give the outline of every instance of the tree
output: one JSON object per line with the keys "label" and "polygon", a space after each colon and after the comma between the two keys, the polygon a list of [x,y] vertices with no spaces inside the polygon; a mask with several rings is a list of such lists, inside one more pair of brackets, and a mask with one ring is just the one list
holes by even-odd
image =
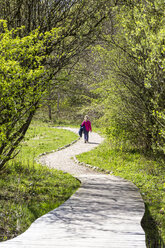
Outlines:
{"label": "tree", "polygon": [[[164,42],[165,32],[164,25],[165,21],[164,14],[164,9],[165,5],[164,1],[157,0],[155,1],[127,1],[130,3],[123,6],[120,11],[120,15],[122,21],[123,33],[127,44],[127,48],[134,60],[136,75],[132,81],[132,83],[136,83],[137,88],[136,92],[141,100],[143,107],[145,116],[142,125],[145,125],[146,144],[148,149],[158,148],[163,151],[164,147],[164,129],[165,125],[164,118],[164,111],[165,107],[163,98],[165,94],[164,75],[164,65],[165,67],[164,50],[165,45]],[[133,87],[131,87],[132,91]]]}
{"label": "tree", "polygon": [[124,129],[133,142],[142,146],[144,150],[157,151],[164,153],[164,128],[165,124],[164,117],[164,111],[165,107],[164,102],[165,87],[164,82],[164,37],[165,33],[164,24],[165,20],[164,15],[164,9],[165,5],[164,1],[154,0],[156,1],[129,1],[121,2],[119,5],[112,8],[110,20],[104,26],[102,37],[102,41],[98,47],[97,51],[100,55],[104,70],[109,73],[109,90],[108,88],[108,82],[106,86],[107,91],[111,92],[111,97],[106,98],[106,102],[110,107],[113,96],[111,89],[115,89],[114,94],[118,96],[118,110],[113,117],[117,126]]}
{"label": "tree", "polygon": [[[44,16],[37,16],[40,18],[42,25],[30,33],[28,32],[33,29],[31,22],[24,29],[20,27],[15,29],[16,26],[22,25],[26,11],[23,12],[24,8],[19,6],[30,4],[30,1],[23,1],[19,0],[15,2],[11,1],[7,7],[6,0],[1,11],[1,16],[3,16],[8,6],[10,14],[12,14],[15,6],[19,13],[21,22],[17,23],[13,22],[8,23],[1,20],[0,45],[0,57],[1,63],[0,67],[1,71],[0,75],[1,99],[0,112],[1,110],[0,129],[1,133],[0,148],[0,168],[2,168],[8,160],[12,158],[13,154],[20,142],[23,138],[29,126],[33,116],[39,106],[40,100],[49,82],[64,68],[69,64],[71,60],[82,53],[84,49],[96,40],[96,35],[100,30],[101,24],[106,16],[106,7],[102,1],[63,1],[38,1],[39,7],[44,6],[46,11]],[[56,18],[51,19],[52,14]],[[35,28],[38,24],[36,21]],[[49,20],[53,20],[49,24]],[[45,6],[49,7],[47,10]]]}
{"label": "tree", "polygon": [[37,31],[26,37],[20,38],[16,35],[18,31],[9,31],[7,28],[6,22],[2,21],[0,23],[3,30],[0,36],[0,100],[1,98],[0,107],[0,168],[2,168],[8,160],[12,158],[12,155],[18,145],[23,138],[28,128],[34,114],[39,104],[40,99],[45,89],[45,85],[43,81],[46,77],[46,71],[42,65],[42,63],[45,57],[44,40],[40,41],[40,36]]}

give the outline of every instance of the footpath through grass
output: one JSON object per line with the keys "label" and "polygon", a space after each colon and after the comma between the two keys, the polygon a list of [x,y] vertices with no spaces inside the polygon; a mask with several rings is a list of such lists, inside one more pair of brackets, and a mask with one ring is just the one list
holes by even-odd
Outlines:
{"label": "footpath through grass", "polygon": [[148,158],[141,153],[134,149],[125,146],[125,144],[121,145],[116,145],[116,143],[111,140],[106,139],[103,144],[91,151],[77,156],[79,161],[111,171],[115,176],[119,176],[128,180],[134,183],[140,190],[142,196],[144,200],[146,207],[146,213],[142,221],[142,225],[146,233],[146,237],[147,247],[157,248],[160,247],[164,247],[162,239],[163,239],[165,244],[165,165],[163,160],[156,161],[151,158]]}
{"label": "footpath through grass", "polygon": [[40,154],[47,151],[51,151],[70,143],[78,138],[78,136],[70,131],[52,128],[45,124],[41,123],[34,123],[29,129],[24,142],[23,143],[18,156],[14,160],[10,161],[4,171],[1,171],[0,176],[0,241],[3,241],[12,238],[25,231],[35,219],[57,207],[60,205],[70,197],[80,185],[80,182],[70,175],[53,169],[49,169],[45,166],[42,166],[36,163],[34,159]]}

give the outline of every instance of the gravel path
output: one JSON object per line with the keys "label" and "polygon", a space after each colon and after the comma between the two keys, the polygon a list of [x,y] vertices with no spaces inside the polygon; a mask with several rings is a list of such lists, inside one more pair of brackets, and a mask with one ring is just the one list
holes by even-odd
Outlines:
{"label": "gravel path", "polygon": [[[36,220],[26,232],[12,240],[0,243],[0,248],[145,248],[145,234],[141,227],[140,222],[144,213],[144,204],[137,188],[132,183],[117,177],[98,173],[88,168],[77,165],[70,157],[74,156],[82,152],[85,152],[94,148],[104,140],[97,133],[90,133],[90,143],[84,144],[82,139],[66,149],[41,157],[41,162],[51,167],[68,172],[80,179],[82,183],[77,192],[66,202],[56,209]],[[74,129],[66,128],[77,133],[78,129]]]}
{"label": "gravel path", "polygon": [[[50,167],[53,168],[67,172],[77,177],[81,175],[85,175],[98,174],[98,173],[86,167],[77,165],[78,164],[74,163],[72,158],[77,155],[83,152],[86,152],[91,150],[98,146],[103,140],[101,136],[96,133],[93,132],[89,134],[89,143],[84,143],[83,137],[74,144],[68,147],[64,150],[61,150],[54,153],[51,153],[40,158],[40,163],[45,164]],[[77,134],[78,133],[78,129],[74,128],[64,128]]]}

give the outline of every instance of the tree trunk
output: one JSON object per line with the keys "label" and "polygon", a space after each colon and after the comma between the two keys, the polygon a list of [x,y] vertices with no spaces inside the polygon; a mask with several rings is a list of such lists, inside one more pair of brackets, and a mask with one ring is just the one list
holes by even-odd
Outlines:
{"label": "tree trunk", "polygon": [[58,93],[57,106],[57,114],[59,117],[60,111],[60,93]]}
{"label": "tree trunk", "polygon": [[48,105],[49,113],[49,119],[51,122],[52,118],[52,111],[51,104]]}

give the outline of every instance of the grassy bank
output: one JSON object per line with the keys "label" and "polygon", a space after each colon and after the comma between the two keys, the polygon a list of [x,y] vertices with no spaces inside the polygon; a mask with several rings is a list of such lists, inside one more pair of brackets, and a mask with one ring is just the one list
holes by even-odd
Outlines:
{"label": "grassy bank", "polygon": [[124,144],[119,146],[114,141],[106,139],[104,143],[95,149],[91,151],[77,156],[79,161],[111,171],[114,175],[119,176],[128,180],[134,183],[140,190],[142,196],[144,200],[146,207],[146,213],[144,217],[142,225],[146,232],[148,247],[156,248],[161,247],[165,247],[163,244],[159,246],[159,244],[153,242],[160,242],[160,236],[165,242],[165,171],[164,160],[156,161],[153,159],[145,156],[141,153],[134,149],[125,146]]}
{"label": "grassy bank", "polygon": [[20,149],[20,153],[14,160],[10,161],[4,171],[1,171],[0,176],[0,241],[6,240],[12,238],[25,231],[35,219],[44,214],[57,207],[70,197],[79,186],[80,185],[79,181],[74,178],[70,175],[53,169],[49,169],[45,166],[42,166],[36,163],[34,159],[40,154],[46,151],[56,150],[58,148],[70,143],[79,137],[77,135],[69,131],[51,128],[47,124],[39,123],[33,123],[28,131],[25,139]]}

